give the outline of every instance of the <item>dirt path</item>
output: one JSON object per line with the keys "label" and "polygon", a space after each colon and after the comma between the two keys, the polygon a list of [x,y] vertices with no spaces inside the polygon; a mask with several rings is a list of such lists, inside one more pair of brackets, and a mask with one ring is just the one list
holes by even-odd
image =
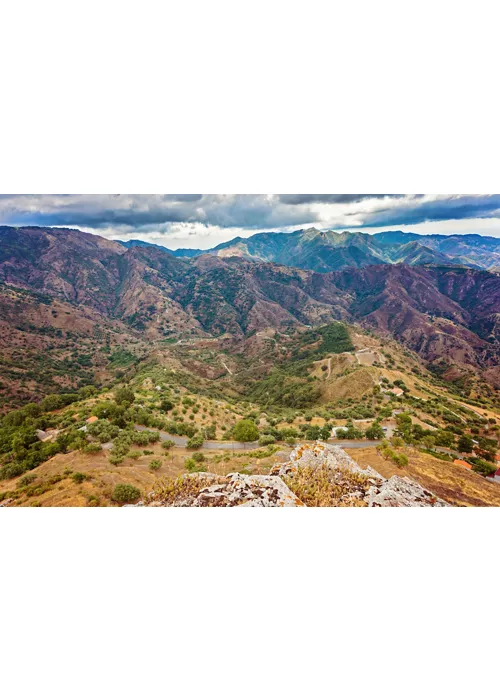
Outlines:
{"label": "dirt path", "polygon": [[331,357],[329,357],[328,360],[328,373],[326,379],[328,380],[330,378],[331,374]]}
{"label": "dirt path", "polygon": [[224,361],[221,360],[221,363],[230,375],[233,376],[233,373],[229,368]]}

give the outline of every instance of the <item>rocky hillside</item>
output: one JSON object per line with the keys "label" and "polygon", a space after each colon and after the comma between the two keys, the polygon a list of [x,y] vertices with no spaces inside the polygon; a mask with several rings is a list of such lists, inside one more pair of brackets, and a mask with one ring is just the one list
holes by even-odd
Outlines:
{"label": "rocky hillside", "polygon": [[159,484],[151,494],[137,505],[173,507],[295,507],[299,506],[326,507],[441,507],[449,505],[411,479],[396,476],[386,479],[370,467],[362,468],[340,448],[324,443],[317,443],[313,445],[304,444],[297,447],[285,463],[277,463],[268,476],[235,473],[224,476],[207,473],[188,475]]}
{"label": "rocky hillside", "polygon": [[[122,323],[143,338],[156,339],[230,335],[239,338],[269,328],[316,326],[338,320],[357,322],[393,336],[431,362],[443,360],[486,370],[498,364],[500,296],[500,275],[461,267],[372,264],[334,272],[321,273],[231,256],[227,258],[204,255],[189,260],[176,258],[160,248],[152,246],[127,248],[99,237],[69,229],[12,228],[4,227],[0,229],[0,281],[8,285],[56,297],[76,307],[91,309],[110,320]],[[374,262],[372,236],[342,234],[342,241],[362,246],[367,260]],[[308,244],[318,239],[317,232],[309,232],[308,237],[295,236],[305,257]],[[328,260],[324,250],[319,253],[321,260]],[[346,249],[339,245],[331,250]]]}

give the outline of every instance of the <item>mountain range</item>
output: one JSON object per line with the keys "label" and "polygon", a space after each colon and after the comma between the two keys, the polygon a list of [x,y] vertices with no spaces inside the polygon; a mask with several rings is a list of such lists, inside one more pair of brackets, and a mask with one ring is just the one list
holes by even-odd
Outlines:
{"label": "mountain range", "polygon": [[[404,263],[378,263],[372,238],[353,233],[352,240],[365,242],[364,260],[373,264],[322,272],[263,261],[256,256],[219,256],[204,254],[191,259],[174,256],[159,246],[133,246],[128,249],[119,243],[73,229],[0,227],[0,303],[12,287],[50,296],[75,309],[74,317],[76,325],[83,311],[102,325],[113,323],[120,334],[126,329],[144,341],[198,337],[227,337],[243,339],[266,329],[306,328],[338,320],[359,324],[397,339],[430,363],[442,363],[481,372],[489,372],[490,381],[497,382],[500,336],[500,275],[484,270],[452,265],[411,265]],[[273,234],[261,234],[250,239],[261,253],[280,240]],[[303,234],[279,234],[283,237],[293,235],[298,247],[324,237],[311,232]],[[353,244],[352,248],[339,248],[343,255],[352,257],[361,247]],[[393,248],[390,237],[380,236],[376,246]],[[281,245],[283,257],[295,249]],[[20,322],[12,312],[11,325]],[[399,245],[406,247],[414,243],[402,241]],[[328,248],[335,255],[335,245]],[[51,323],[45,316],[44,325]]]}
{"label": "mountain range", "polygon": [[[238,237],[208,250],[190,249],[166,250],[176,257],[190,258],[208,254],[220,257],[239,257],[249,260],[257,260],[321,272],[328,272],[352,267],[360,268],[375,264],[437,265],[462,266],[493,271],[500,270],[500,238],[481,236],[475,234],[445,235],[423,235],[400,231],[387,231],[371,235],[366,233],[325,231],[310,228],[289,233],[277,232],[259,233],[247,238]],[[125,247],[164,247],[138,240],[122,242]]]}

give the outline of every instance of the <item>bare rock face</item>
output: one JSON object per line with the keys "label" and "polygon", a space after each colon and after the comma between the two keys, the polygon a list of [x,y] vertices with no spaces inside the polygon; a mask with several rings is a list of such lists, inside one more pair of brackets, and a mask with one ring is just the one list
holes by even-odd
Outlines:
{"label": "bare rock face", "polygon": [[392,478],[383,482],[381,486],[373,486],[370,490],[368,500],[369,507],[447,507],[448,504],[430,492],[422,488],[420,485],[406,477],[393,476]]}
{"label": "bare rock face", "polygon": [[223,477],[211,474],[202,474],[183,477],[186,489],[180,489],[178,497],[169,498],[168,501],[162,499],[161,494],[158,499],[155,494],[151,495],[148,505],[155,506],[194,507],[296,507],[304,505],[286,485],[281,478],[276,476],[246,475],[238,473],[233,473]]}
{"label": "bare rock face", "polygon": [[203,488],[193,502],[189,504],[193,506],[252,507],[294,507],[303,505],[300,501],[285,484],[281,478],[274,476],[253,476],[234,473],[227,476],[223,483],[217,483]]}
{"label": "bare rock face", "polygon": [[340,447],[320,442],[318,442],[313,445],[306,444],[300,445],[292,452],[288,461],[284,463],[275,465],[271,470],[271,475],[286,476],[295,473],[302,468],[307,468],[318,469],[326,466],[333,471],[348,470],[354,473],[362,474],[372,479],[374,484],[379,481],[383,481],[383,477],[377,472],[370,467],[363,469]]}
{"label": "bare rock face", "polygon": [[342,449],[334,445],[318,442],[313,445],[300,445],[292,453],[288,462],[276,465],[271,469],[271,474],[282,476],[288,476],[296,474],[302,469],[322,470],[326,468],[331,472],[333,480],[340,485],[344,486],[350,482],[344,478],[345,473],[349,472],[366,476],[366,488],[359,487],[353,494],[346,493],[341,500],[348,502],[350,497],[362,498],[369,507],[446,507],[448,504],[407,477],[402,478],[394,475],[389,481],[370,467],[363,469]]}
{"label": "bare rock face", "polygon": [[[363,469],[341,448],[318,441],[315,445],[305,444],[297,447],[286,462],[274,465],[270,475],[248,475],[234,473],[224,476],[207,473],[198,473],[182,477],[165,489],[160,488],[135,506],[170,507],[298,507],[306,505],[285,482],[283,478],[311,505],[318,505],[307,494],[316,483],[324,487],[325,478],[334,497],[331,501],[321,501],[319,505],[337,506],[400,507],[441,507],[449,505],[410,479],[395,476],[388,480],[370,467]],[[306,480],[306,489],[301,491],[297,484],[303,484]]]}

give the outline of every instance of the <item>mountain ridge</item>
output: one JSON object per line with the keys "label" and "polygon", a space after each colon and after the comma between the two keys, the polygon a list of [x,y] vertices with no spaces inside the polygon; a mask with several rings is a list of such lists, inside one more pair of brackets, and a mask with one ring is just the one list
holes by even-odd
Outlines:
{"label": "mountain ridge", "polygon": [[[288,233],[280,232],[267,232],[257,233],[247,238],[237,237],[207,250],[191,249],[166,250],[176,257],[195,257],[206,254],[222,257],[235,256],[283,264],[321,272],[325,272],[352,267],[364,267],[372,264],[383,263],[391,264],[402,262],[413,265],[439,264],[460,265],[482,269],[494,269],[500,266],[500,239],[476,234],[420,234],[398,231],[388,231],[374,234],[352,231],[321,231],[313,227]],[[127,247],[157,245],[135,240],[122,243]],[[405,254],[405,248],[411,252],[410,244],[421,246],[416,254]]]}
{"label": "mountain ridge", "polygon": [[11,229],[4,227],[1,231],[0,280],[6,284],[52,295],[74,304],[86,306],[127,326],[147,339],[202,337],[229,335],[239,338],[269,328],[316,326],[338,320],[358,323],[390,335],[417,352],[428,362],[444,361],[479,370],[485,370],[497,366],[500,337],[500,275],[486,271],[454,266],[415,266],[383,263],[326,272],[319,272],[237,256],[221,257],[205,254],[192,259],[178,258],[157,246],[134,246],[129,249],[101,237],[66,229]]}

